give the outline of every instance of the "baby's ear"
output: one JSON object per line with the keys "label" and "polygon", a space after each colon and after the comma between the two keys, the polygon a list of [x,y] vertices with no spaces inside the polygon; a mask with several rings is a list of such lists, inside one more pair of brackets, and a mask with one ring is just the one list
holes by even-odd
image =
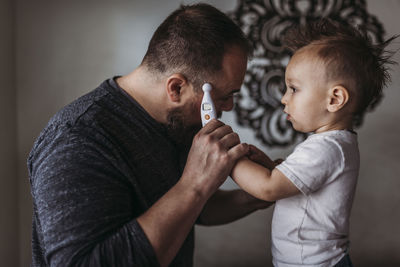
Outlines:
{"label": "baby's ear", "polygon": [[340,85],[337,85],[329,89],[329,96],[328,94],[329,99],[328,106],[327,108],[329,112],[336,112],[344,107],[349,100],[349,95],[348,90],[344,87]]}

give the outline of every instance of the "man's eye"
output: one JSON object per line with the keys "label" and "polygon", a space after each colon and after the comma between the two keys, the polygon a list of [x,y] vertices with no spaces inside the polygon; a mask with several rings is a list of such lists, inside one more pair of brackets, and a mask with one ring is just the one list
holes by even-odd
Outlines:
{"label": "man's eye", "polygon": [[233,94],[229,95],[223,98],[224,101],[226,101],[230,100],[233,96]]}

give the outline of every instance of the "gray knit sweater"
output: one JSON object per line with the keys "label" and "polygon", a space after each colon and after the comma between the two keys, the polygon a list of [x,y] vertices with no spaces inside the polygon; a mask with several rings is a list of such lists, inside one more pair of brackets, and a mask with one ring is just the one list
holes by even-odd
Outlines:
{"label": "gray knit sweater", "polygon": [[[141,214],[150,207],[177,182],[181,175],[184,158],[166,133],[165,127],[153,120],[144,109],[120,88],[113,79],[109,79],[94,90],[65,107],[51,119],[36,141],[28,159],[28,166],[33,199],[32,266],[158,266],[154,251],[136,219]],[[171,266],[192,266],[194,237],[193,228]]]}

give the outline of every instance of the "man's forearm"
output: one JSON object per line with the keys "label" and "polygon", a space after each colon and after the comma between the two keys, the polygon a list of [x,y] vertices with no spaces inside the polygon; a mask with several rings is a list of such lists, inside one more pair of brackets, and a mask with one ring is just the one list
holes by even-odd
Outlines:
{"label": "man's forearm", "polygon": [[212,120],[203,127],[195,136],[187,158],[186,164],[179,182],[174,186],[148,210],[137,219],[153,248],[156,254],[161,266],[167,266],[171,262],[182,245],[197,219],[204,206],[207,201],[226,179],[234,164],[237,160],[245,155],[248,151],[248,146],[245,144],[241,144],[237,134],[233,134],[232,128],[217,120]]}
{"label": "man's forearm", "polygon": [[207,200],[205,196],[192,190],[181,180],[173,187],[147,211],[137,219],[153,248],[157,256],[160,266],[168,266],[176,255],[193,226]]}
{"label": "man's forearm", "polygon": [[257,210],[266,208],[272,205],[275,202],[268,202],[260,200],[250,195],[242,190],[238,189],[229,191],[223,190],[219,190],[209,199],[200,215],[200,219],[199,223],[205,225],[216,225],[228,223],[234,221],[243,217]]}

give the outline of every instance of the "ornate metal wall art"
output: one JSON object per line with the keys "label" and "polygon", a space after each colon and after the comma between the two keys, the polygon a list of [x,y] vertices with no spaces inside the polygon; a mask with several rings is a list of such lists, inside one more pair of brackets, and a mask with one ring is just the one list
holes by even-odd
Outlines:
{"label": "ornate metal wall art", "polygon": [[[366,30],[376,44],[383,41],[384,30],[380,22],[373,16],[367,13],[365,1],[361,0],[239,0],[237,8],[230,15],[242,29],[254,46],[254,57],[249,63],[241,93],[235,97],[235,110],[238,124],[254,129],[257,137],[266,145],[270,147],[277,146],[286,146],[302,140],[306,135],[295,131],[286,120],[280,100],[285,90],[284,75],[285,69],[291,56],[288,52],[281,49],[281,40],[287,29],[295,25],[302,25],[309,21],[325,17],[353,26],[360,26]],[[362,120],[360,120],[357,126],[361,125]]]}

